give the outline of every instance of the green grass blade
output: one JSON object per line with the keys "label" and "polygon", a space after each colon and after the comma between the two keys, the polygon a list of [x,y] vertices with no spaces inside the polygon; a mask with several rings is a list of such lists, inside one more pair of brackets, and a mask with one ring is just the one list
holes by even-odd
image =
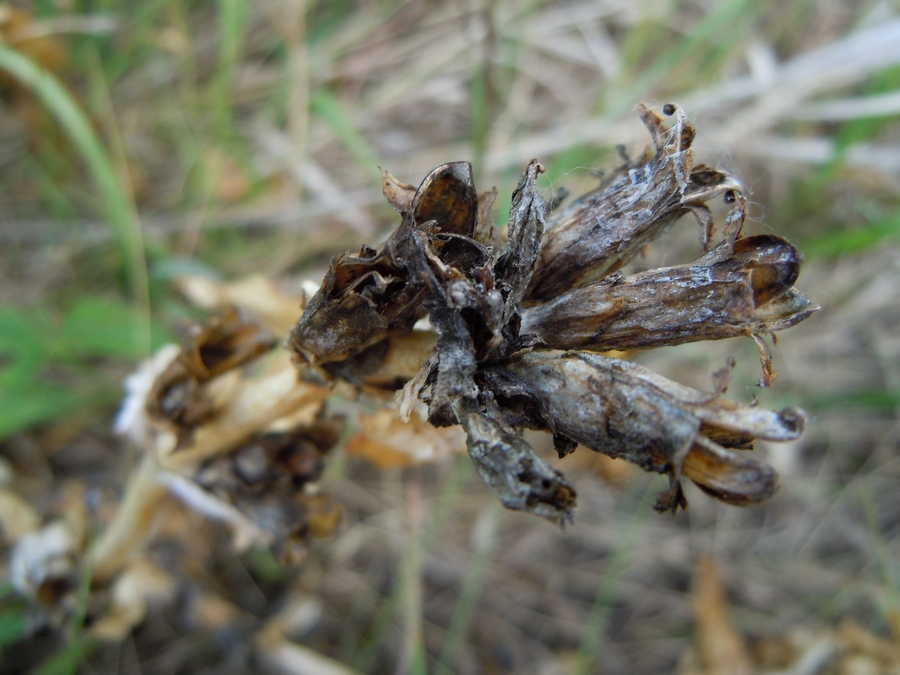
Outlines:
{"label": "green grass blade", "polygon": [[323,90],[319,90],[312,95],[310,102],[312,112],[323,119],[331,128],[341,142],[359,164],[369,172],[376,172],[379,164],[378,155],[374,149],[356,127],[351,117],[344,109],[340,101],[330,92]]}
{"label": "green grass blade", "polygon": [[472,140],[473,154],[472,163],[476,175],[482,171],[487,150],[491,119],[491,108],[488,91],[488,79],[487,64],[483,64],[482,68],[477,69],[473,72],[469,87],[470,91],[470,112],[471,116],[470,135]]}
{"label": "green grass blade", "polygon": [[213,102],[214,108],[215,129],[221,139],[230,134],[233,108],[232,97],[247,18],[249,4],[243,0],[219,0],[220,18],[220,55]]}
{"label": "green grass blade", "polygon": [[134,299],[144,305],[148,304],[148,288],[142,236],[133,203],[118,174],[114,165],[84,112],[72,96],[54,75],[17,51],[0,43],[0,70],[4,70],[20,84],[30,90],[57,121],[77,150],[85,163],[96,185],[106,209],[106,217],[117,238],[122,254],[126,272]]}
{"label": "green grass blade", "polygon": [[86,557],[79,571],[79,581],[77,590],[75,612],[72,618],[73,634],[66,646],[60,653],[48,660],[32,671],[32,675],[74,675],[82,664],[100,645],[100,641],[92,636],[85,635],[84,627],[89,599],[92,574],[92,567],[90,557]]}
{"label": "green grass blade", "polygon": [[71,641],[61,652],[44,662],[30,673],[33,675],[72,675],[77,672],[79,666],[100,645],[97,640],[80,637]]}
{"label": "green grass blade", "polygon": [[26,613],[22,611],[13,611],[9,612],[0,613],[0,654],[6,648],[23,639],[28,634],[28,618]]}
{"label": "green grass blade", "polygon": [[11,396],[0,392],[0,440],[34,425],[62,418],[74,411],[84,402],[84,398],[59,385],[38,382],[30,385],[26,384],[18,386]]}
{"label": "green grass blade", "polygon": [[58,334],[58,355],[63,358],[110,358],[139,359],[146,354],[144,344],[148,338],[153,349],[175,340],[174,336],[156,326],[151,325],[149,337],[145,332],[147,328],[142,313],[130,305],[111,297],[87,297],[77,299],[68,309]]}
{"label": "green grass blade", "polygon": [[596,672],[598,656],[602,646],[610,613],[618,587],[634,553],[634,541],[640,529],[640,525],[652,512],[652,502],[649,498],[654,484],[641,481],[623,498],[618,511],[627,520],[622,537],[614,550],[608,555],[604,574],[596,593],[591,612],[586,622],[581,644],[579,648],[577,662],[572,672],[581,675]]}
{"label": "green grass blade", "polygon": [[493,549],[497,539],[496,531],[501,509],[500,503],[494,500],[483,517],[484,530],[480,534],[471,562],[466,572],[459,598],[454,609],[435,673],[437,675],[449,675],[453,674],[458,649],[468,630],[471,622]]}
{"label": "green grass blade", "polygon": [[886,239],[900,237],[900,212],[890,217],[870,221],[865,227],[838,230],[809,240],[805,242],[802,250],[808,258],[822,257],[833,258],[872,249]]}

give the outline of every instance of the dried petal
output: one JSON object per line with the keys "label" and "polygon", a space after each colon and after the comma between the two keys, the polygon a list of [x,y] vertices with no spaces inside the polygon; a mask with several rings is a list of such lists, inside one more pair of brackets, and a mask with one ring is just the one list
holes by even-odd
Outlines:
{"label": "dried petal", "polygon": [[754,505],[768,500],[776,492],[778,476],[772,467],[741,452],[726,449],[702,436],[698,436],[683,466],[684,475],[692,480],[706,493],[728,504],[739,506]]}
{"label": "dried petal", "polygon": [[212,319],[204,326],[193,326],[183,347],[181,359],[191,376],[199,382],[203,382],[252,360],[271,349],[279,341],[276,337],[258,324],[243,320],[235,309],[230,309],[223,315]]}
{"label": "dried petal", "polygon": [[276,349],[259,364],[260,370],[251,377],[242,377],[233,390],[230,399],[222,404],[214,416],[193,428],[189,438],[180,442],[178,433],[159,429],[148,450],[154,454],[164,469],[180,469],[239,446],[257,432],[285,416],[300,415],[308,422],[316,418],[323,400],[331,393],[328,388],[300,381],[298,373],[291,363],[289,355],[283,350]]}
{"label": "dried petal", "polygon": [[[675,122],[668,131],[663,128],[659,117],[644,105],[638,109],[654,140],[657,153],[642,166],[628,168],[626,175],[611,186],[586,195],[566,209],[554,214],[543,242],[543,248],[528,290],[527,301],[531,303],[546,302],[573,288],[587,284],[616,271],[630,260],[648,243],[659,236],[680,217],[717,195],[729,193],[739,194],[740,185],[727,175],[702,166],[692,172],[693,162],[691,148],[695,130],[680,108],[672,106]],[[701,216],[704,243],[711,238],[710,222]],[[736,222],[743,223],[743,197],[734,208]]]}
{"label": "dried petal", "polygon": [[[290,337],[289,346],[303,362],[316,365],[343,360],[361,352],[391,334],[408,332],[423,312],[422,303],[424,299],[422,283],[408,268],[408,261],[415,253],[412,236],[424,229],[446,236],[436,246],[439,256],[448,261],[467,252],[459,252],[459,244],[474,234],[478,217],[478,201],[469,163],[457,162],[442,165],[431,172],[422,182],[404,213],[403,221],[380,252],[364,246],[357,257],[346,253],[334,260],[321,288],[310,301]],[[390,188],[405,192],[404,185],[393,181]],[[392,194],[402,209],[406,198]]]}
{"label": "dried petal", "polygon": [[124,384],[126,395],[114,424],[115,432],[125,436],[140,447],[150,444],[152,423],[149,417],[147,407],[148,398],[158,378],[169,369],[181,353],[180,346],[169,344],[160,348],[153,356],[141,363],[137,371],[127,377]]}
{"label": "dried petal", "polygon": [[442,233],[472,237],[475,231],[478,209],[478,199],[473,180],[471,165],[467,162],[453,162],[436,167],[423,181],[410,204],[410,211],[412,215],[410,226],[419,226],[430,221],[434,221]]}
{"label": "dried petal", "polygon": [[24,535],[17,543],[10,554],[9,573],[12,586],[20,594],[34,598],[43,603],[53,603],[74,587],[77,579],[77,559],[81,549],[80,537],[65,520],[55,520],[38,530]]}
{"label": "dried petal", "polygon": [[[514,413],[529,426],[546,429],[607,455],[623,458],[650,471],[667,474],[676,482],[683,474],[695,480],[711,494],[733,504],[757,503],[773,493],[777,477],[770,467],[723,448],[704,436],[714,430],[724,439],[743,444],[754,437],[780,441],[796,439],[802,433],[805,416],[793,407],[775,413],[717,398],[670,381],[634,363],[586,352],[542,352],[534,351],[501,368],[486,369],[482,374],[497,401],[509,414]],[[679,493],[670,494],[672,507],[680,502]]]}
{"label": "dried petal", "polygon": [[387,171],[381,168],[383,183],[382,187],[384,196],[391,205],[399,214],[403,215],[408,212],[413,199],[416,193],[416,187],[407,183],[398,180]]}
{"label": "dried petal", "polygon": [[415,376],[423,364],[427,362],[436,344],[437,336],[433,331],[414,330],[410,333],[392,336],[371,349],[378,352],[370,368],[358,363],[352,370],[352,377],[346,376],[349,381],[359,380],[362,385],[372,388],[395,390],[402,388],[404,384]]}
{"label": "dried petal", "polygon": [[142,622],[150,609],[161,604],[168,604],[173,601],[178,587],[176,579],[168,573],[145,559],[138,559],[132,563],[126,571],[116,579],[112,591],[112,606],[92,623],[89,630],[92,637],[112,642],[118,642],[124,639],[132,629]]}
{"label": "dried petal", "polygon": [[819,308],[792,287],[799,272],[801,257],[794,247],[781,237],[762,235],[739,240],[732,249],[724,242],[694,264],[652,270],[626,277],[612,277],[568,292],[546,304],[528,308],[523,313],[522,333],[536,333],[550,347],[565,349],[584,348],[602,350],[653,347],[771,332],[788,327],[806,318]]}
{"label": "dried petal", "polygon": [[474,235],[474,239],[478,242],[487,246],[494,244],[494,234],[493,220],[491,216],[497,196],[497,191],[495,187],[489,191],[478,193],[478,205],[476,226]]}
{"label": "dried petal", "polygon": [[544,172],[543,166],[533,159],[513,193],[508,230],[508,239],[506,251],[499,259],[495,267],[496,284],[505,295],[507,308],[505,324],[523,299],[537,259],[540,252],[546,217],[546,206],[536,187],[537,174]]}
{"label": "dried petal", "polygon": [[485,371],[487,385],[505,408],[526,418],[529,426],[546,429],[608,455],[625,459],[649,471],[680,474],[681,465],[700,429],[701,421],[675,397],[643,381],[640,376],[645,369],[632,363],[595,354],[575,352],[534,351],[503,367]]}
{"label": "dried petal", "polygon": [[411,329],[418,317],[421,288],[416,284],[410,282],[405,268],[394,261],[389,249],[380,253],[364,246],[357,257],[346,252],[334,260],[319,290],[308,303],[299,322],[292,332],[289,341],[289,347],[304,363],[319,364],[344,360],[386,337],[391,327]]}
{"label": "dried petal", "polygon": [[505,430],[487,415],[461,404],[456,407],[457,416],[467,433],[469,454],[482,478],[494,491],[506,507],[513,510],[521,510],[540,516],[564,526],[571,521],[576,497],[574,489],[569,485],[564,476],[536,454],[534,450],[517,434]]}
{"label": "dried petal", "polygon": [[151,419],[166,425],[177,433],[180,443],[187,443],[195,428],[220,412],[233,387],[235,369],[257,358],[277,344],[277,338],[257,324],[245,321],[233,309],[223,316],[215,318],[204,327],[192,327],[179,355],[155,381],[147,397],[146,410]]}
{"label": "dried petal", "polygon": [[302,291],[294,294],[288,292],[273,280],[261,275],[251,275],[231,282],[222,282],[203,276],[184,276],[177,279],[176,284],[180,292],[185,295],[192,305],[210,311],[224,311],[233,307],[258,319],[261,324],[273,334],[279,336],[287,334],[296,322],[297,313],[305,304]]}
{"label": "dried petal", "polygon": [[40,525],[40,518],[32,506],[22,497],[10,488],[0,486],[0,538],[5,545],[13,544],[25,536],[37,530]]}
{"label": "dried petal", "polygon": [[382,468],[398,467],[437,461],[457,455],[465,450],[465,439],[459,427],[437,429],[416,414],[407,422],[402,421],[394,409],[383,409],[372,415],[359,415],[358,420],[358,430],[344,445],[347,455],[363,456]]}

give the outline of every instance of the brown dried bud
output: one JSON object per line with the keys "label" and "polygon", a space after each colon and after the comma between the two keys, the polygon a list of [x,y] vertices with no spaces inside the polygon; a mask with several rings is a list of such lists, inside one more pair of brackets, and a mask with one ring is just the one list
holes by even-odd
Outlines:
{"label": "brown dried bud", "polygon": [[214,457],[203,463],[196,471],[194,482],[223,508],[232,507],[281,546],[304,544],[311,535],[324,536],[320,526],[313,528],[310,524],[310,512],[318,509],[322,495],[308,494],[304,486],[318,480],[324,467],[324,457],[338,440],[344,422],[339,417],[283,432],[262,433],[252,438],[231,453]]}
{"label": "brown dried bud", "polygon": [[451,260],[460,253],[456,244],[467,241],[474,235],[478,216],[478,200],[468,162],[443,164],[428,175],[410,199],[410,187],[385,174],[385,193],[392,205],[403,213],[403,221],[380,253],[364,245],[357,257],[345,252],[333,261],[320,289],[308,304],[300,321],[291,334],[290,345],[294,352],[306,362],[317,365],[345,359],[384,339],[392,331],[409,331],[423,312],[424,289],[421,281],[410,274],[407,263],[412,254],[410,248],[414,234],[426,231],[433,233],[441,257]]}
{"label": "brown dried bud", "polygon": [[743,224],[744,197],[740,194],[740,184],[728,175],[702,166],[694,169],[691,147],[695,131],[682,110],[674,105],[675,124],[667,130],[658,115],[644,106],[639,106],[639,113],[652,135],[656,152],[649,161],[627,166],[615,175],[619,179],[610,186],[584,196],[566,208],[555,211],[543,241],[543,248],[528,289],[527,300],[530,304],[551,300],[567,290],[595,281],[619,269],[630,260],[648,243],[662,234],[680,217],[691,210],[701,225],[704,248],[708,248],[712,235],[712,218],[703,203],[717,196],[731,192],[740,196],[726,226],[726,240],[735,241]]}
{"label": "brown dried bud", "polygon": [[[533,351],[514,361],[482,372],[485,384],[508,417],[514,416],[529,427],[550,430],[556,439],[568,439],[605,454],[634,463],[649,471],[666,474],[676,483],[684,475],[688,456],[697,452],[702,459],[687,463],[692,469],[686,475],[730,503],[756,503],[772,495],[778,477],[771,468],[725,447],[745,447],[756,438],[774,441],[796,440],[803,431],[805,415],[794,407],[775,412],[738,404],[673,382],[635,363],[586,352]],[[664,503],[665,508],[675,508],[677,504]],[[739,481],[734,478],[735,470],[741,475]]]}
{"label": "brown dried bud", "polygon": [[521,333],[535,333],[548,345],[555,348],[582,348],[599,350],[645,348],[771,332],[789,327],[809,316],[818,307],[792,287],[799,273],[802,258],[792,245],[780,237],[762,235],[739,240],[732,246],[722,243],[694,264],[656,269],[626,277],[615,276],[569,291],[547,303],[523,310]]}
{"label": "brown dried bud", "polygon": [[214,318],[204,327],[194,326],[188,329],[180,354],[155,381],[147,398],[146,409],[151,419],[165,424],[178,434],[179,444],[187,443],[196,427],[214,417],[222,408],[232,381],[227,374],[267,352],[278,342],[274,335],[255,323],[244,320],[236,310],[230,309],[224,315]]}

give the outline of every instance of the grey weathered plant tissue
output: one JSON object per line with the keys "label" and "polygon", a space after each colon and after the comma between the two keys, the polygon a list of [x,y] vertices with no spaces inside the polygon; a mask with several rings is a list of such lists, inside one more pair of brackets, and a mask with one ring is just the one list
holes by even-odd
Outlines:
{"label": "grey weathered plant tissue", "polygon": [[[427,405],[429,421],[436,426],[460,425],[466,430],[469,452],[481,475],[507,507],[530,512],[563,524],[570,522],[577,495],[563,475],[535,453],[521,435],[522,428],[549,430],[561,457],[581,445],[668,476],[672,487],[657,498],[661,512],[687,506],[680,482],[687,477],[712,496],[738,506],[758,503],[773,495],[778,479],[772,468],[746,454],[755,438],[784,442],[800,436],[806,416],[795,407],[773,412],[723,399],[725,374],[718,392],[706,393],[682,386],[636,364],[598,353],[605,350],[653,347],[744,335],[756,338],[763,361],[763,387],[775,378],[763,336],[806,319],[817,307],[793,287],[802,259],[790,242],[773,235],[742,237],[746,200],[738,182],[727,174],[693,163],[691,145],[695,130],[679,107],[669,104],[662,110],[675,121],[667,129],[658,115],[643,105],[638,109],[655,146],[605,179],[599,189],[550,214],[535,185],[542,166],[533,160],[514,191],[505,248],[498,256],[487,214],[494,194],[477,194],[468,163],[457,162],[436,167],[416,189],[385,174],[384,194],[403,218],[381,251],[370,248],[337,257],[288,341],[301,371],[362,383],[404,344],[423,349],[418,373],[379,379],[384,387],[401,389],[401,410],[419,401]],[[617,271],[682,215],[691,212],[699,223],[704,254],[694,263],[623,276]],[[707,201],[720,196],[731,206],[718,244]],[[415,324],[427,315],[437,339],[416,339]]]}

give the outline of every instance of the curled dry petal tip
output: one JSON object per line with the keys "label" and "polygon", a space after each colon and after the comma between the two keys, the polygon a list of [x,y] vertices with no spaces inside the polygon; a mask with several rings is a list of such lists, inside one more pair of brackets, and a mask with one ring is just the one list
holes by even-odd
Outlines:
{"label": "curled dry petal tip", "polygon": [[409,209],[416,192],[415,186],[400,181],[390,174],[389,172],[382,168],[383,193],[386,199],[391,205],[400,215],[404,215]]}
{"label": "curled dry petal tip", "polygon": [[171,429],[178,437],[179,447],[189,442],[196,428],[215,417],[221,410],[236,369],[271,350],[278,342],[274,335],[256,323],[243,318],[235,309],[230,309],[224,315],[214,318],[205,326],[193,326],[188,330],[180,352],[154,381],[146,399],[145,408],[150,419]]}
{"label": "curled dry petal tip", "polygon": [[744,506],[761,503],[772,497],[777,490],[778,476],[772,467],[741,452],[726,449],[703,437],[699,437],[686,458],[683,469],[686,477],[690,479],[708,494],[731,505]]}

